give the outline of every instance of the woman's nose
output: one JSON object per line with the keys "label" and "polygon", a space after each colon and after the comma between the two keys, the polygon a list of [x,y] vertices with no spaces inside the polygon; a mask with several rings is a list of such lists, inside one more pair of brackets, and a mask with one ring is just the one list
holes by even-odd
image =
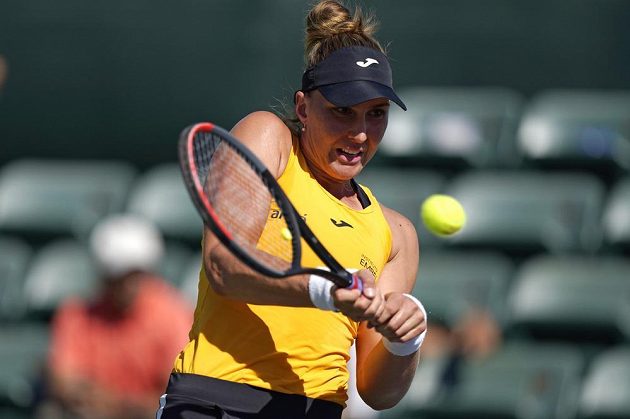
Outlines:
{"label": "woman's nose", "polygon": [[350,138],[357,142],[365,142],[367,139],[367,126],[366,122],[364,118],[357,118],[350,131],[349,132],[349,138]]}

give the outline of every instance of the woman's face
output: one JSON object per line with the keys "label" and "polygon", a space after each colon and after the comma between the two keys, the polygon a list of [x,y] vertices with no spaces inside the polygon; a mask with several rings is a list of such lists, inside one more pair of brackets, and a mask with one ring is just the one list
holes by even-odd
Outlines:
{"label": "woman's face", "polygon": [[302,134],[301,143],[304,155],[314,176],[325,186],[329,184],[344,183],[357,175],[374,155],[383,136],[388,123],[389,100],[385,98],[378,98],[349,107],[339,107],[327,101],[319,91],[315,90],[306,95],[298,91],[296,106],[297,114],[306,129]]}
{"label": "woman's face", "polygon": [[113,278],[105,279],[102,299],[112,315],[121,315],[128,311],[133,305],[137,297],[141,279],[145,274],[138,272],[130,272],[119,277]]}

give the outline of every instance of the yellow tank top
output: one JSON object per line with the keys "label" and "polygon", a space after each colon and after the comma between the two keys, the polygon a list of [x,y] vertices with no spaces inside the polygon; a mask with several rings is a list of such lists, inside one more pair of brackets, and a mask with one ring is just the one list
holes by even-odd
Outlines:
{"label": "yellow tank top", "polygon": [[[223,297],[213,292],[201,268],[197,305],[189,342],[175,361],[174,372],[198,374],[291,394],[298,394],[345,404],[348,379],[347,363],[351,346],[357,334],[358,324],[341,314],[312,308],[254,305]],[[363,188],[371,203],[368,207],[361,210],[351,209],[326,191],[310,174],[296,141],[294,143],[286,169],[278,180],[296,208],[327,249],[334,249],[333,254],[342,265],[349,269],[369,269],[378,277],[389,257],[391,246],[391,231],[375,198],[367,188]],[[303,247],[302,266],[324,266],[308,247]],[[270,218],[277,216],[271,210]]]}

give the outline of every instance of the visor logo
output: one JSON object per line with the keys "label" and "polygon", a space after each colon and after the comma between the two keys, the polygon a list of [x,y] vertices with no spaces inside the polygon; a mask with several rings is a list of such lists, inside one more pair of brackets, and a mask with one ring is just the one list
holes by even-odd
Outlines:
{"label": "visor logo", "polygon": [[356,64],[361,67],[366,68],[373,64],[379,64],[379,63],[376,59],[372,58],[366,58],[365,61],[357,61]]}

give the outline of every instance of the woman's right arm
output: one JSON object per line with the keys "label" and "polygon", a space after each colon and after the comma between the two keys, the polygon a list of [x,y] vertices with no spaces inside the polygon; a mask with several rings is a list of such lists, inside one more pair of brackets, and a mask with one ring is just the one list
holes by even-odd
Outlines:
{"label": "woman's right arm", "polygon": [[[203,263],[206,275],[214,291],[220,295],[254,304],[313,307],[308,290],[309,275],[297,275],[281,279],[273,279],[260,274],[248,267],[223,246],[213,233],[206,227],[204,231],[203,244]],[[244,144],[267,166],[274,177],[278,178],[285,170],[291,150],[292,138],[290,130],[276,115],[268,112],[254,112],[238,122],[230,132]],[[359,316],[365,319],[366,311],[370,313],[383,303],[379,292],[377,298],[371,296],[371,291],[366,291],[361,295],[357,294],[354,301],[343,303],[341,308],[342,312],[352,318]],[[364,286],[369,289],[374,287],[372,276],[366,275]],[[365,294],[370,295],[369,299]]]}
{"label": "woman's right arm", "polygon": [[[205,227],[203,241],[203,255],[205,272],[211,286],[218,294],[256,304],[273,304],[306,306],[310,304],[307,289],[307,279],[305,275],[297,276],[280,281],[262,276],[242,263],[223,246],[209,228]],[[268,112],[255,112],[246,116],[233,127],[231,133],[252,151],[267,167],[275,178],[279,178],[286,166],[291,146],[291,133],[284,123],[276,116]],[[260,215],[266,218],[266,213]]]}

